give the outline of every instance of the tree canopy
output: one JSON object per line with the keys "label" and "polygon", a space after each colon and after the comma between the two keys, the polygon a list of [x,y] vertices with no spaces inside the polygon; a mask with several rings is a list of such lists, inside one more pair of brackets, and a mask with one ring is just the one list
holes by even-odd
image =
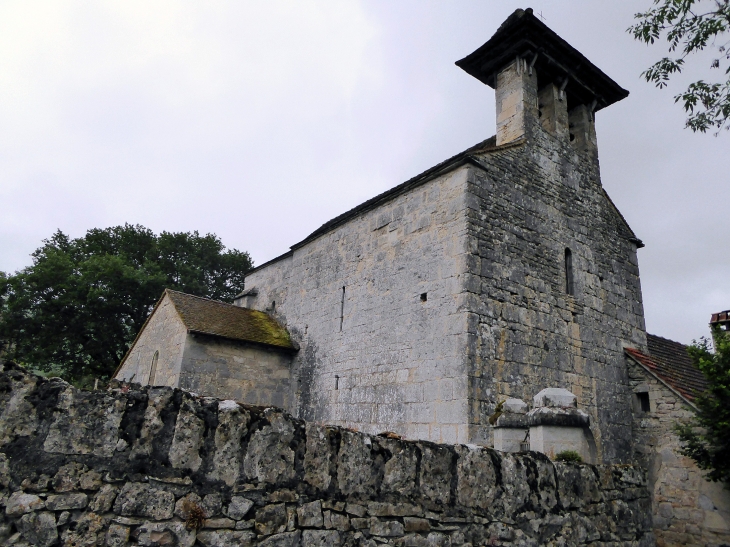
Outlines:
{"label": "tree canopy", "polygon": [[708,470],[709,480],[730,482],[730,333],[715,330],[713,335],[715,351],[712,351],[710,340],[704,338],[690,346],[688,350],[695,364],[706,377],[709,383],[708,392],[698,395],[695,401],[698,411],[691,423],[678,425],[678,433],[683,444],[682,453],[693,459],[701,469]]}
{"label": "tree canopy", "polygon": [[227,250],[217,236],[210,234],[163,232],[158,236],[146,227],[127,225],[109,228],[89,230],[84,237],[72,239],[59,230],[32,254],[34,264],[12,275],[0,274],[0,340],[4,340],[6,357],[61,376],[79,385],[89,384],[92,378],[108,378],[113,372],[162,293],[167,288],[217,300],[230,301],[243,286],[244,275],[253,267],[249,254],[233,249]]}
{"label": "tree canopy", "polygon": [[730,28],[730,0],[654,0],[654,6],[646,12],[634,14],[638,22],[627,30],[638,40],[650,44],[660,41],[666,41],[671,57],[664,57],[642,73],[646,80],[661,88],[667,85],[672,75],[682,72],[687,58],[708,48],[714,49],[717,53],[712,60],[709,69],[716,70],[717,77],[709,81],[701,79],[691,83],[685,91],[675,96],[675,102],[682,102],[688,117],[685,125],[695,131],[705,132],[710,128],[730,129],[730,39],[726,33]]}

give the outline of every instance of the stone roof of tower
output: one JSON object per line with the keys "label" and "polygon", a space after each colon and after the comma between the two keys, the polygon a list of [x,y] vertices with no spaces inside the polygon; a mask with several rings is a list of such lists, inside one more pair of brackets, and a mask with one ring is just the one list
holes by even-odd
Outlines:
{"label": "stone roof of tower", "polygon": [[173,304],[188,332],[265,345],[290,350],[298,349],[296,345],[291,339],[288,331],[272,317],[264,312],[242,307],[166,289],[165,294]]}
{"label": "stone roof of tower", "polygon": [[629,93],[585,57],[535,16],[532,8],[515,10],[488,41],[468,56],[456,62],[457,66],[487,85],[494,88],[496,74],[517,57],[527,60],[535,69],[542,86],[551,81],[557,83],[564,82],[569,104],[568,109],[572,108],[571,104],[590,104],[595,100],[594,109],[599,110],[625,98]]}
{"label": "stone roof of tower", "polygon": [[654,335],[647,334],[648,355],[632,348],[625,348],[626,353],[644,367],[650,371],[689,401],[693,401],[698,393],[704,392],[708,386],[706,378],[694,365],[687,350],[687,346],[678,342]]}

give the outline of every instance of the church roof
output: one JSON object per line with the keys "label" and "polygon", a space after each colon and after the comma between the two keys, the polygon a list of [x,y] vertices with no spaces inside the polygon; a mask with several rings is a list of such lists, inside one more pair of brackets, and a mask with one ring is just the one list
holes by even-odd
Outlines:
{"label": "church roof", "polygon": [[520,57],[528,61],[537,71],[540,87],[550,82],[563,83],[568,97],[568,110],[575,104],[590,104],[595,100],[595,110],[599,110],[625,98],[629,93],[536,17],[532,8],[516,10],[487,42],[468,56],[456,62],[458,66],[490,87],[495,88],[496,74],[516,58]]}
{"label": "church roof", "polygon": [[703,374],[694,365],[685,345],[656,335],[647,334],[648,355],[632,348],[625,348],[626,353],[632,358],[655,375],[689,401],[693,401],[698,393],[704,392],[707,388],[707,381]]}
{"label": "church roof", "polygon": [[[497,146],[495,135],[445,160],[414,177],[366,201],[325,223],[301,241],[291,246],[290,250],[250,270],[247,275],[285,258],[292,256],[293,251],[301,247],[341,225],[366,212],[375,209],[381,205],[427,182],[464,164],[471,164],[481,169],[486,169],[477,156],[478,154],[489,153],[522,145],[525,140],[520,140]],[[618,215],[628,231],[630,240],[640,248],[644,246],[643,242],[637,238],[626,220],[603,188],[600,189],[612,208]]]}
{"label": "church roof", "polygon": [[292,341],[287,330],[269,315],[263,312],[166,289],[165,294],[173,304],[188,331],[192,333],[203,334],[238,341],[248,342],[290,350],[298,349],[297,345]]}
{"label": "church roof", "polygon": [[443,161],[414,177],[366,201],[325,223],[303,240],[291,246],[289,251],[270,260],[252,269],[249,273],[259,270],[275,262],[292,255],[293,251],[361,214],[376,208],[385,203],[465,163],[471,163],[479,167],[483,168],[472,155],[490,151],[509,148],[523,144],[522,140],[496,147],[496,135],[472,146],[465,150]]}

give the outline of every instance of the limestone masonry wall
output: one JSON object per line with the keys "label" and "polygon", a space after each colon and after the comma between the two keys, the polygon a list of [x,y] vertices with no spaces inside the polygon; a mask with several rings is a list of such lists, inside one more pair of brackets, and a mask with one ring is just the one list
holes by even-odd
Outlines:
{"label": "limestone masonry wall", "polygon": [[301,348],[295,358],[292,374],[296,399],[290,410],[303,419],[357,428],[371,434],[390,430],[406,437],[443,442],[469,442],[466,347],[466,315],[461,298],[466,261],[466,203],[467,170],[462,168],[433,180],[372,210],[293,251],[292,255],[246,275],[246,289],[256,289],[259,295],[246,301],[247,306],[274,314],[288,329]]}
{"label": "limestone masonry wall", "polygon": [[[511,396],[528,400],[544,387],[563,387],[578,396],[578,406],[589,414],[600,463],[627,463],[631,461],[631,403],[623,347],[646,348],[646,343],[636,241],[633,234],[602,189],[596,148],[581,149],[564,133],[554,134],[542,128],[537,90],[539,74],[516,71],[513,64],[499,75],[507,94],[519,91],[526,143],[480,154],[481,169],[473,169],[467,186],[468,246],[465,306],[469,311],[469,331],[470,443],[491,444],[493,432],[487,421],[499,401]],[[567,291],[566,249],[570,250],[572,260],[571,291]],[[552,106],[562,108],[562,120],[567,116],[567,99]],[[510,76],[517,83],[504,83]]]}
{"label": "limestone masonry wall", "polygon": [[632,466],[597,466],[553,463],[537,453],[508,454],[470,446],[450,446],[371,436],[345,429],[305,423],[276,408],[245,407],[230,401],[194,397],[182,390],[114,384],[110,391],[82,392],[59,380],[36,377],[13,365],[0,366],[0,543],[19,546],[230,546],[421,546],[654,545],[649,521],[650,505],[643,472]]}
{"label": "limestone masonry wall", "polygon": [[[177,385],[179,380],[182,357],[187,338],[187,330],[169,297],[165,296],[146,328],[142,329],[133,349],[118,372],[120,378],[143,384],[153,381],[155,385]],[[150,377],[153,359],[156,352],[158,357],[154,380]]]}
{"label": "limestone masonry wall", "polygon": [[201,394],[215,394],[221,398],[230,399],[247,404],[282,407],[286,409],[290,408],[290,378],[291,356],[280,351],[229,340],[201,335],[189,334],[181,367],[179,388]]}
{"label": "limestone masonry wall", "polygon": [[680,441],[673,428],[676,424],[690,419],[694,412],[687,403],[665,385],[632,361],[628,364],[632,387],[635,393],[647,393],[650,401],[650,412],[642,412],[637,401],[634,417],[634,432],[637,463],[648,470],[648,486],[653,498],[652,519],[659,547],[681,545],[730,545],[730,490],[721,483],[710,482],[702,478],[704,474],[690,458],[681,455],[679,451]]}

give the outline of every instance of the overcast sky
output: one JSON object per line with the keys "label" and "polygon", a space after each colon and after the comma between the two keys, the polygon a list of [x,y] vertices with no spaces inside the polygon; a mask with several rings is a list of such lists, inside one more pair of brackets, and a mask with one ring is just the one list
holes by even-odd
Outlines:
{"label": "overcast sky", "polygon": [[[485,42],[514,8],[530,6],[509,1],[346,0],[229,2],[131,1],[118,2],[2,2],[0,12],[0,270],[11,272],[31,264],[30,253],[58,228],[76,238],[92,228],[137,222],[154,230],[211,232],[219,235],[226,246],[249,251],[257,265],[280,254],[329,219],[495,133],[494,92],[453,64]],[[683,128],[685,115],[672,98],[682,86],[660,91],[640,79],[640,72],[666,51],[641,45],[625,32],[635,12],[649,7],[651,1],[543,1],[530,3],[548,25],[631,93],[628,98],[598,113],[597,125],[603,185],[646,247],[638,251],[648,331],[686,343],[707,333],[710,313],[730,308],[730,239],[728,229],[730,133],[699,135]],[[708,77],[709,59],[698,59],[696,73]]]}

